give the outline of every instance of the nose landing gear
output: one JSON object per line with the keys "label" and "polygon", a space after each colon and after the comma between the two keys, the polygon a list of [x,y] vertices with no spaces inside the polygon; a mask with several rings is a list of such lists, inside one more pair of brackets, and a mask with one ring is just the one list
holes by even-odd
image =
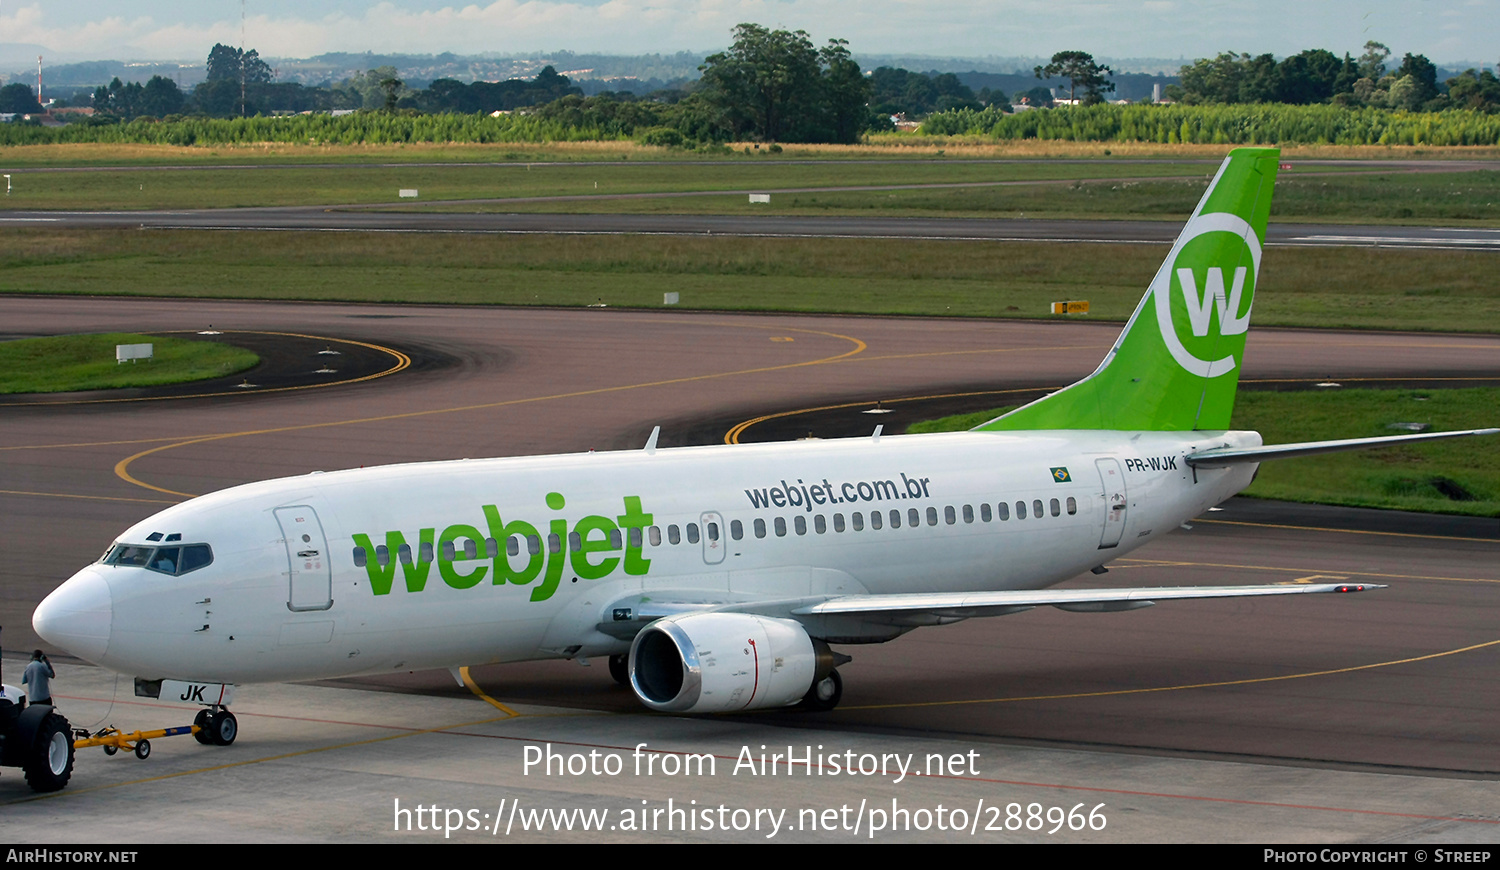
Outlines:
{"label": "nose landing gear", "polygon": [[200,744],[226,746],[231,745],[237,737],[237,719],[226,707],[214,707],[200,710],[194,720],[195,729],[193,735]]}

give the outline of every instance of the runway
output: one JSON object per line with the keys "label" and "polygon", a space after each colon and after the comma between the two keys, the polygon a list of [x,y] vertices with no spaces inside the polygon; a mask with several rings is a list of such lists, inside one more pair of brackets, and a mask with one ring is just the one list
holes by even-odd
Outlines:
{"label": "runway", "polygon": [[[1140,806],[1097,839],[1420,839],[1436,829],[1453,838],[1494,839],[1500,758],[1494,712],[1500,700],[1499,533],[1492,521],[1365,519],[1367,512],[1234,502],[1074,586],[1292,582],[1321,575],[1390,585],[1356,597],[1182,603],[1122,614],[1030,613],[921,630],[886,645],[850,649],[843,706],[831,714],[676,720],[648,716],[598,668],[560,661],[474,669],[476,688],[515,711],[524,737],[628,749],[635,738],[734,756],[741,744],[877,745],[975,750],[989,758],[984,787],[1022,795],[1073,795],[1068,789],[1115,788],[1111,796],[1068,799]],[[663,446],[721,440],[732,424],[774,411],[964,391],[1060,387],[1094,369],[1119,327],[1101,324],[141,300],[2,298],[0,316],[10,334],[215,328],[291,332],[390,346],[431,363],[369,381],[291,392],[134,402],[4,408],[0,439],[0,544],[10,556],[0,614],[8,650],[30,648],[29,611],[48,590],[104,549],[126,525],[186,496],[267,477],[387,462],[639,447],[659,423]],[[330,793],[280,798],[293,768],[279,762],[202,774],[214,761],[188,740],[162,762],[181,772],[183,794],[210,782],[288,807],[303,820],[283,830],[286,839],[319,839],[319,804],[349,832],[389,835],[390,800],[383,793],[365,823],[356,811],[367,776],[395,776],[411,800],[491,801],[527,788],[573,804],[671,796],[638,780],[538,784],[517,774],[518,742],[480,779],[432,745],[418,765],[384,751],[343,748],[376,716],[385,728],[433,728],[465,747],[498,744],[497,710],[440,672],[322,686],[243,688],[244,734],[224,758],[273,758],[271,735],[329,759]],[[1500,337],[1251,330],[1245,379],[1450,379],[1456,385],[1500,378]],[[194,812],[192,803],[89,757],[60,804],[106,820],[129,800]],[[82,667],[57,690],[82,710],[107,700],[107,680]],[[822,782],[800,793],[813,802],[890,796],[884,787]],[[982,788],[967,780],[927,781],[909,793],[934,801]],[[735,794],[736,780],[724,775],[692,792],[707,802]],[[115,718],[148,723],[162,712],[120,703]],[[0,803],[25,798],[17,776],[0,778]]]}
{"label": "runway", "polygon": [[[283,207],[170,211],[89,212],[16,211],[0,213],[0,226],[289,231],[517,234],[619,234],[716,235],[782,238],[860,238],[1170,244],[1181,228],[1176,221],[1104,220],[1055,220],[688,215],[531,214],[513,213],[475,214],[370,210],[366,207]],[[1331,247],[1381,247],[1500,251],[1500,229],[1439,227],[1271,223],[1267,230],[1266,244]]]}

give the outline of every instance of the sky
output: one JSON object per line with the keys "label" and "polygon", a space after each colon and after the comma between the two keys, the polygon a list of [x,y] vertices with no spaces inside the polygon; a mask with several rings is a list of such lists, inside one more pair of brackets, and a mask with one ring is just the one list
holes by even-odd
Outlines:
{"label": "sky", "polygon": [[[746,22],[808,32],[817,44],[834,37],[848,40],[853,53],[974,57],[1047,56],[1059,50],[1083,50],[1100,57],[1192,59],[1228,50],[1282,56],[1313,47],[1358,55],[1366,40],[1382,41],[1397,53],[1422,53],[1435,62],[1472,61],[1493,69],[1500,56],[1500,0],[1239,0],[697,0],[496,0],[465,5],[434,0],[244,0],[244,44],[266,57],[302,58],[333,51],[418,53],[507,54],[563,50],[617,54],[716,50],[728,46],[735,23]],[[233,0],[133,0],[129,3],[102,3],[97,0],[0,0],[0,48],[9,56],[25,45],[37,45],[59,62],[89,59],[202,61],[214,42],[241,43],[241,3]]]}

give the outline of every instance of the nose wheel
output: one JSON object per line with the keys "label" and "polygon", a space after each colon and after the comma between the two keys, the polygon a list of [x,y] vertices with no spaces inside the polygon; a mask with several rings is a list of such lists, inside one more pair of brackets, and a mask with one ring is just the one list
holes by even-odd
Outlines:
{"label": "nose wheel", "polygon": [[237,720],[231,712],[224,708],[212,709],[206,708],[199,711],[193,723],[197,729],[193,736],[200,744],[209,745],[227,746],[232,744],[237,736]]}

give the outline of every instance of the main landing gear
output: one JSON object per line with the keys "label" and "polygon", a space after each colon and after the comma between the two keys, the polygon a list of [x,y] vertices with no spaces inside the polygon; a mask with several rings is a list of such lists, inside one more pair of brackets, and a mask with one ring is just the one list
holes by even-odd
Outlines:
{"label": "main landing gear", "polygon": [[842,680],[837,670],[832,670],[826,677],[813,683],[797,708],[803,710],[811,712],[825,712],[833,710],[841,700],[842,692]]}

